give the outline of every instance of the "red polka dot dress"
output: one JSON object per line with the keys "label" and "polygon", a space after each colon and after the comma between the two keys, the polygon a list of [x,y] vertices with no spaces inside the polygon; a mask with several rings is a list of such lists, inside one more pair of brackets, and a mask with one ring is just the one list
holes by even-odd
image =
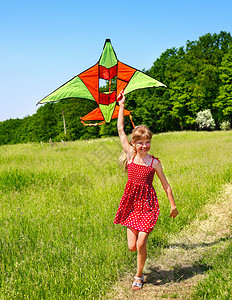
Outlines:
{"label": "red polka dot dress", "polygon": [[157,196],[154,188],[152,184],[153,178],[154,178],[155,170],[152,166],[153,161],[156,157],[152,157],[152,162],[150,166],[146,165],[141,165],[134,163],[134,157],[131,163],[128,164],[128,181],[125,188],[124,193],[120,202],[119,206],[114,222],[116,224],[120,224],[129,227],[131,227],[137,230],[150,233],[158,220],[159,210],[159,206]]}

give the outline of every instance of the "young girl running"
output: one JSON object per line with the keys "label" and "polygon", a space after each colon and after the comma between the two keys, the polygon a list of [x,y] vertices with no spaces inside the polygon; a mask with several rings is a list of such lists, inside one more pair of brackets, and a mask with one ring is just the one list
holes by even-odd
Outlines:
{"label": "young girl running", "polygon": [[126,155],[126,159],[128,174],[128,181],[115,218],[114,223],[123,225],[127,227],[127,238],[129,250],[133,251],[137,251],[137,272],[134,278],[135,279],[132,285],[132,290],[138,290],[142,288],[144,279],[142,274],[147,255],[146,245],[149,233],[152,231],[157,221],[159,213],[159,206],[157,196],[153,186],[152,185],[153,178],[155,173],[157,174],[168,197],[171,207],[170,217],[175,218],[178,214],[171,188],[163,172],[162,167],[158,159],[150,155],[149,153],[152,135],[151,131],[144,125],[136,126],[132,132],[132,145],[130,144],[124,131],[124,109],[125,97],[123,91],[118,96],[119,103],[118,130],[119,137],[124,151]]}

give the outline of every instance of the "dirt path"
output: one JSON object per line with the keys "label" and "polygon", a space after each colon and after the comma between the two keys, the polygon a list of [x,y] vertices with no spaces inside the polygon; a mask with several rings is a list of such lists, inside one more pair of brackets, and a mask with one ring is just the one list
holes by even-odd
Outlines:
{"label": "dirt path", "polygon": [[126,299],[134,299],[132,300],[145,299],[147,300],[152,299],[187,299],[189,298],[194,286],[196,286],[198,281],[205,278],[205,273],[210,267],[199,263],[202,256],[212,252],[219,253],[231,241],[232,207],[232,185],[226,185],[217,202],[213,204],[206,205],[203,210],[202,216],[208,215],[208,218],[198,218],[177,236],[169,236],[170,243],[168,247],[163,249],[160,256],[156,259],[151,259],[147,261],[145,269],[145,283],[143,289],[137,292],[131,291],[131,285],[134,274],[129,274],[123,278],[120,282],[113,287],[112,291],[108,294],[107,299],[121,300]]}

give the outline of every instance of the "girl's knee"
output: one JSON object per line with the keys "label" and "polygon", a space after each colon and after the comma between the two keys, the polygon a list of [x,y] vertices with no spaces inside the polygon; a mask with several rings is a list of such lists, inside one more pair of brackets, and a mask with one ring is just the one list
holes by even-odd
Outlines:
{"label": "girl's knee", "polygon": [[146,240],[142,240],[137,242],[137,247],[138,251],[143,249],[146,248],[147,241]]}
{"label": "girl's knee", "polygon": [[136,246],[138,234],[138,231],[132,228],[128,227],[127,230],[127,234],[128,246],[129,250],[133,252],[137,250],[137,246]]}
{"label": "girl's knee", "polygon": [[133,252],[135,252],[137,249],[136,245],[128,245],[129,250]]}
{"label": "girl's knee", "polygon": [[146,249],[147,242],[149,233],[143,233],[143,232],[139,234],[137,241],[137,247],[138,251],[141,250]]}

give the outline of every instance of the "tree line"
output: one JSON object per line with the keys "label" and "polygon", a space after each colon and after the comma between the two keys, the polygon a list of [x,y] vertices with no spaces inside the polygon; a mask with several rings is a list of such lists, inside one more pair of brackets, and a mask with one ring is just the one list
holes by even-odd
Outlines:
{"label": "tree line", "polygon": [[[232,126],[232,38],[230,33],[222,31],[218,34],[207,34],[194,41],[187,41],[185,47],[167,49],[153,64],[145,73],[167,85],[167,88],[151,88],[134,91],[126,96],[125,108],[132,111],[133,120],[135,124],[146,124],[154,133],[178,130],[197,130],[196,116],[198,112],[210,109],[216,125],[215,129],[219,129],[221,124],[226,121]],[[80,122],[80,118],[98,106],[95,102],[81,99],[72,98],[54,103],[49,103],[40,107],[34,115],[19,119],[12,119],[0,122],[0,145],[30,142],[48,141],[51,137],[53,141],[95,138],[104,136],[117,135],[116,120],[107,125],[89,127],[84,125]],[[131,132],[131,125],[127,116],[125,122],[127,132]],[[63,115],[64,113],[67,133],[64,132]]]}

